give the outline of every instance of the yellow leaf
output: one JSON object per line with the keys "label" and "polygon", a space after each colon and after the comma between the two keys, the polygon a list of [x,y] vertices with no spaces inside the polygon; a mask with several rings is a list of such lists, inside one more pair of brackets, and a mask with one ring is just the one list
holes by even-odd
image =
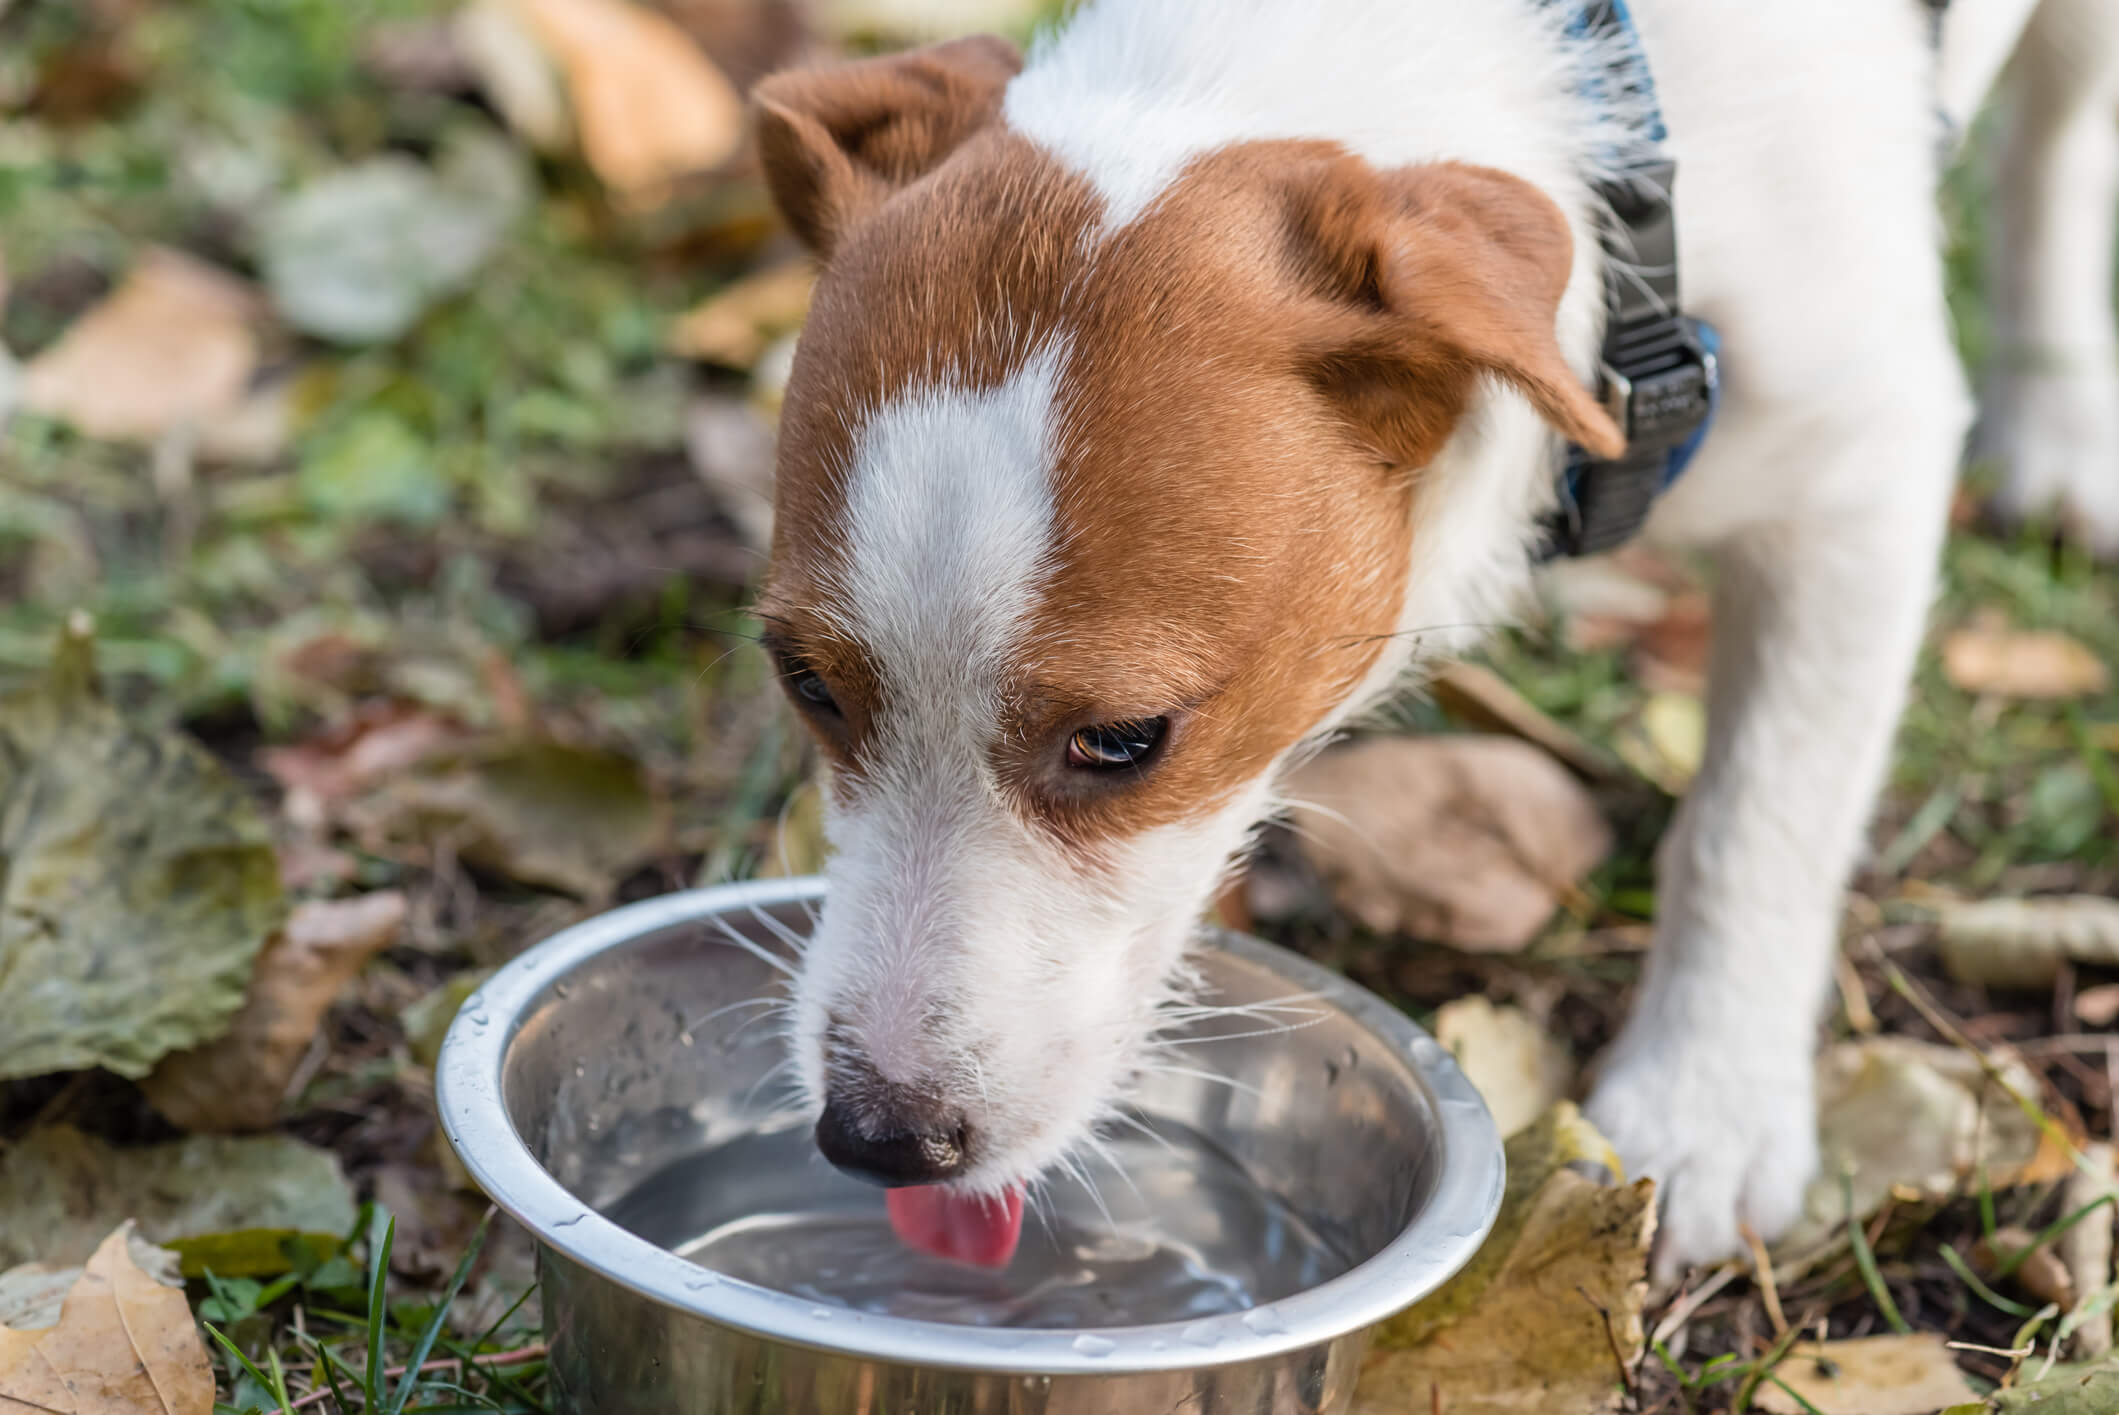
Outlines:
{"label": "yellow leaf", "polygon": [[796,262],[749,275],[701,303],[678,321],[669,335],[669,349],[678,355],[737,368],[750,368],[776,338],[798,328],[806,317],[816,275],[807,263]]}
{"label": "yellow leaf", "polygon": [[[1824,1415],[1927,1415],[1977,1399],[1938,1332],[1798,1344],[1775,1370],[1776,1375]],[[1802,1415],[1806,1407],[1769,1381],[1756,1392],[1756,1408],[1778,1415]]]}
{"label": "yellow leaf", "polygon": [[311,901],[298,906],[259,956],[244,1005],[225,1034],[209,1044],[163,1058],[142,1085],[150,1104],[187,1132],[220,1132],[262,1129],[273,1123],[293,1072],[312,1043],[324,1014],[343,988],[373,956],[395,940],[406,913],[406,897],[394,890],[335,901]]}
{"label": "yellow leaf", "polygon": [[206,1352],[181,1287],[166,1285],[137,1266],[128,1248],[129,1221],[102,1243],[67,1296],[56,1325],[30,1332],[0,1327],[0,1411],[44,1411],[67,1415],[212,1415],[214,1383]]}
{"label": "yellow leaf", "polygon": [[736,153],[744,134],[744,110],[737,90],[680,28],[664,15],[624,0],[508,0],[562,71],[583,155],[599,177],[629,204],[645,208],[663,199],[676,179],[718,167]]}
{"label": "yellow leaf", "polygon": [[1433,1030],[1436,1040],[1454,1055],[1460,1067],[1486,1101],[1501,1134],[1506,1138],[1527,1126],[1568,1093],[1575,1071],[1569,1051],[1517,1007],[1496,1006],[1482,995],[1474,994],[1446,1003],[1436,1014]]}
{"label": "yellow leaf", "polygon": [[2066,960],[2105,966],[2119,965],[2119,901],[2094,895],[1942,903],[1938,915],[1942,958],[1948,972],[1958,981],[1983,985],[2030,988],[2051,986]]}
{"label": "yellow leaf", "polygon": [[1968,692],[2027,699],[2071,699],[2102,693],[2110,680],[2107,668],[2088,647],[2066,635],[2054,632],[2024,632],[1981,626],[1959,630],[1946,637],[1941,650],[1945,676],[1956,686]]}
{"label": "yellow leaf", "polygon": [[257,342],[248,322],[256,306],[252,291],[233,276],[172,250],[152,248],[142,256],[116,291],[73,324],[58,341],[24,367],[21,393],[24,408],[66,421],[90,437],[152,441],[180,426],[195,425],[231,411],[240,400],[258,358]]}

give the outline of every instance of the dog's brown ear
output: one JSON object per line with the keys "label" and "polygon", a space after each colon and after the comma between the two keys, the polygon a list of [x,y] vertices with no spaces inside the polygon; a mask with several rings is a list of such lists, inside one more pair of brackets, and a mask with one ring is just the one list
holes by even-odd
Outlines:
{"label": "dog's brown ear", "polygon": [[1599,457],[1615,457],[1624,450],[1624,433],[1570,369],[1558,345],[1554,323],[1574,257],[1571,233],[1559,208],[1530,184],[1496,170],[1441,162],[1381,171],[1350,155],[1333,155],[1292,165],[1288,194],[1296,275],[1321,302],[1315,327],[1306,333],[1305,354],[1318,385],[1345,409],[1360,433],[1392,462],[1420,466],[1437,454],[1461,414],[1479,374],[1498,376],[1522,392],[1554,428]]}
{"label": "dog's brown ear", "polygon": [[754,92],[761,157],[774,198],[795,233],[820,257],[827,257],[843,235],[896,190],[928,172],[998,113],[1006,83],[1020,70],[1021,56],[1005,39],[977,35],[896,55],[809,70],[789,71],[764,80]]}

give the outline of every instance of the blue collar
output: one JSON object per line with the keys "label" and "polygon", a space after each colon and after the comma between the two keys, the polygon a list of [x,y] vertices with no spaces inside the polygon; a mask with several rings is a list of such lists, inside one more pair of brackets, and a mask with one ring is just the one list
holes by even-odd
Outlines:
{"label": "blue collar", "polygon": [[1668,134],[1656,100],[1655,80],[1624,0],[1582,0],[1568,19],[1568,34],[1597,42],[1607,60],[1584,80],[1584,97],[1609,108],[1622,98],[1638,119],[1639,139],[1613,174],[1593,184],[1611,214],[1605,230],[1607,321],[1600,363],[1600,396],[1628,439],[1627,451],[1617,460],[1597,460],[1571,447],[1559,480],[1559,504],[1543,523],[1539,560],[1595,554],[1630,540],[1645,522],[1656,498],[1679,478],[1704,440],[1720,398],[1719,340],[1713,328],[1681,313],[1672,193],[1677,169],[1663,147]]}

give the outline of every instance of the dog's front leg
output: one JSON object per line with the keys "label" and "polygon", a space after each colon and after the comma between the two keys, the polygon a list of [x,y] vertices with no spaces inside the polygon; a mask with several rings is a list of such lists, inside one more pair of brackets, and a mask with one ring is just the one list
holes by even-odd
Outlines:
{"label": "dog's front leg", "polygon": [[1739,533],[1722,549],[1715,597],[1708,750],[1701,771],[1660,851],[1656,942],[1631,1019],[1605,1059],[1588,1109],[1633,1172],[1658,1179],[1663,1209],[1658,1275],[1740,1250],[1740,1223],[1771,1238],[1797,1218],[1816,1160],[1812,1048],[1830,971],[1842,895],[1884,767],[1929,603],[1958,425],[1944,416],[1889,440],[1875,430],[1833,452],[1841,476],[1871,479],[1862,504]]}

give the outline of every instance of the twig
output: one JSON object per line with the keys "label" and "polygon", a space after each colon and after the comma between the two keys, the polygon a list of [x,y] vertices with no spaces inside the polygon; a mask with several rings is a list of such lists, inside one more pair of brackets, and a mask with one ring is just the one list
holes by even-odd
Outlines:
{"label": "twig", "polygon": [[1751,1254],[1754,1265],[1754,1274],[1770,1321],[1777,1337],[1784,1334],[1788,1329],[1781,1302],[1776,1277],[1769,1252],[1757,1232],[1747,1223],[1739,1224],[1739,1230]]}
{"label": "twig", "polygon": [[1658,1323],[1651,1338],[1651,1343],[1667,1343],[1698,1309],[1736,1278],[1742,1270],[1737,1264],[1729,1263],[1716,1270],[1700,1287],[1678,1301]]}
{"label": "twig", "polygon": [[2036,1348],[2035,1343],[2019,1348],[2002,1348],[1955,1340],[1950,1340],[1943,1343],[1947,1349],[1975,1352],[2016,1360],[2035,1353]]}
{"label": "twig", "polygon": [[1597,1302],[1585,1288],[1578,1284],[1577,1292],[1598,1314],[1601,1319],[1608,1346],[1618,1371],[1620,1381],[1628,1399],[1634,1400],[1635,1391],[1632,1373],[1620,1349],[1609,1309]]}
{"label": "twig", "polygon": [[[463,1358],[459,1357],[439,1358],[425,1362],[418,1368],[420,1374],[447,1369],[460,1370],[467,1364],[471,1366],[514,1365],[540,1359],[547,1355],[547,1345],[541,1342],[507,1351]],[[333,1397],[329,1388],[319,1388],[292,1402],[291,1409],[298,1410],[318,1404]],[[400,1365],[386,1368],[382,1374],[386,1377],[401,1377],[409,1370],[407,1366]]]}
{"label": "twig", "polygon": [[1873,1035],[1879,1030],[1879,1024],[1867,997],[1865,986],[1851,959],[1842,949],[1834,953],[1835,980],[1841,997],[1842,1007],[1850,1029],[1858,1035]]}
{"label": "twig", "polygon": [[2069,1338],[2071,1355],[2084,1361],[2105,1356],[2113,1345],[2113,1325],[2110,1312],[2090,1312],[2087,1303],[2113,1280],[2114,1218],[2111,1204],[2099,1204],[2113,1192],[2113,1147],[2105,1143],[2092,1143],[2085,1150],[2093,1165],[2108,1177],[2101,1180],[2080,1172],[2072,1176],[2064,1192],[2063,1209],[2083,1214],[2083,1220],[2058,1237],[2056,1248],[2072,1279],[2080,1315]]}

